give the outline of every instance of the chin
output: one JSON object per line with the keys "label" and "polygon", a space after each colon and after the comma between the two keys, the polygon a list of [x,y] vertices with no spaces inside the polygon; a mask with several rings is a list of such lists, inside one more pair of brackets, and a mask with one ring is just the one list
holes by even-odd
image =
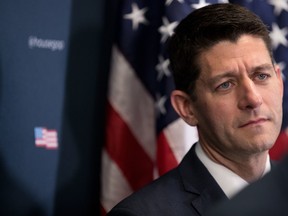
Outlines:
{"label": "chin", "polygon": [[258,139],[253,141],[249,140],[247,143],[246,147],[248,148],[241,150],[246,151],[250,152],[250,154],[255,154],[262,153],[266,151],[269,151],[273,146],[275,141],[274,141],[270,139]]}
{"label": "chin", "polygon": [[263,152],[268,151],[273,147],[274,143],[275,142],[269,141],[269,142],[267,141],[265,142],[261,142],[256,145],[257,147],[257,149],[259,153]]}

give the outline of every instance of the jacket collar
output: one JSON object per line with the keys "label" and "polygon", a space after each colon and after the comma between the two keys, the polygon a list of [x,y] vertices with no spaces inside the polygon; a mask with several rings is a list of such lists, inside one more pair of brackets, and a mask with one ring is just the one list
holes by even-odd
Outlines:
{"label": "jacket collar", "polygon": [[189,151],[185,156],[181,162],[178,168],[183,182],[184,187],[186,191],[194,194],[192,201],[191,199],[191,204],[201,216],[207,208],[213,204],[221,199],[227,199],[227,197],[206,168],[199,159],[196,154],[195,149],[196,144],[194,144]]}

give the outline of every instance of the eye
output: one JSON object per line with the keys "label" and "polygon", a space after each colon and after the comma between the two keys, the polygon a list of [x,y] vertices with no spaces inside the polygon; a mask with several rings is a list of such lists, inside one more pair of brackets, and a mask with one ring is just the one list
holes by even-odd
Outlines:
{"label": "eye", "polygon": [[260,82],[264,82],[268,81],[268,79],[272,76],[270,74],[264,73],[258,73],[260,74],[256,74],[254,80]]}
{"label": "eye", "polygon": [[256,76],[259,80],[263,81],[261,80],[265,80],[270,76],[266,74],[259,74]]}
{"label": "eye", "polygon": [[225,82],[219,85],[216,89],[217,90],[225,90],[229,89],[232,85],[231,82],[227,82],[229,81]]}

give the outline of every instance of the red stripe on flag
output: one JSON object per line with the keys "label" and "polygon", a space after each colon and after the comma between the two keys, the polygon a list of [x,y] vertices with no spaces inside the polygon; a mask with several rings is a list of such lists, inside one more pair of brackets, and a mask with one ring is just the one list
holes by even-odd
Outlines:
{"label": "red stripe on flag", "polygon": [[100,215],[102,216],[106,216],[107,214],[107,213],[105,209],[101,203],[100,204]]}
{"label": "red stripe on flag", "polygon": [[287,133],[284,131],[282,131],[278,137],[273,147],[270,149],[269,154],[272,160],[281,160],[284,156],[288,154],[288,133]]}
{"label": "red stripe on flag", "polygon": [[170,147],[168,142],[163,131],[162,131],[158,137],[157,142],[157,162],[159,174],[160,176],[162,175],[173,168],[175,168],[178,164],[178,163],[171,148]]}
{"label": "red stripe on flag", "polygon": [[151,159],[146,153],[135,138],[126,124],[118,114],[113,108],[109,102],[108,105],[108,110],[107,108],[108,115],[106,131],[106,147],[107,151],[110,156],[120,168],[130,185],[133,190],[137,190],[153,180],[153,163]]}

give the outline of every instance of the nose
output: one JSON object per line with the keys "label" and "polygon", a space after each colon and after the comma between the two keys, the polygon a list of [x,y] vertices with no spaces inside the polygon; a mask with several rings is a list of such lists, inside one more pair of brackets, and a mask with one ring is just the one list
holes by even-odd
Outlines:
{"label": "nose", "polygon": [[239,98],[238,105],[240,109],[245,110],[252,110],[258,108],[263,102],[263,100],[258,88],[257,87],[255,83],[250,78],[246,78],[239,86]]}

